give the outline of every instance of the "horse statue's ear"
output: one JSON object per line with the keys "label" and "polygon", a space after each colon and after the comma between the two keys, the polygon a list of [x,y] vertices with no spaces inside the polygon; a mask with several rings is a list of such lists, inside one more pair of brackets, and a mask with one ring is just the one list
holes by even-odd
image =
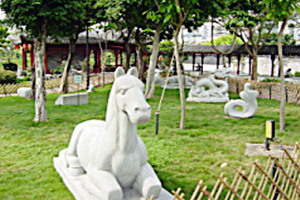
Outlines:
{"label": "horse statue's ear", "polygon": [[138,72],[136,67],[132,67],[128,70],[127,74],[137,77],[138,77]]}
{"label": "horse statue's ear", "polygon": [[118,67],[115,71],[114,75],[115,77],[116,78],[117,78],[125,74],[125,72],[123,68],[122,67]]}

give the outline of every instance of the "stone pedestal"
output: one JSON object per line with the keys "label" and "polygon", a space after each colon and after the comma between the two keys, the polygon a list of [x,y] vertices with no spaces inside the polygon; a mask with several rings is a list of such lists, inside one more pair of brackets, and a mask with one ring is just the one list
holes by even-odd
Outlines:
{"label": "stone pedestal", "polygon": [[18,87],[17,93],[19,97],[29,98],[29,97],[31,93],[31,88],[23,87],[19,88]]}
{"label": "stone pedestal", "polygon": [[188,97],[186,100],[189,102],[210,102],[214,103],[219,102],[225,102],[229,101],[229,98],[227,97],[214,97],[204,98],[192,97]]}
{"label": "stone pedestal", "polygon": [[67,94],[59,96],[57,100],[55,101],[55,105],[81,105],[88,104],[88,94],[86,93],[80,93],[76,94]]}
{"label": "stone pedestal", "polygon": [[[63,156],[65,150],[61,150],[59,157],[57,157],[53,158],[54,167],[61,177],[62,177],[63,181],[75,198],[77,200],[102,200],[102,198],[100,197],[96,197],[92,194],[87,191],[95,189],[93,188],[95,187],[86,174],[75,176],[72,175],[68,168]],[[145,200],[145,198],[140,197],[140,196],[136,190],[132,189],[133,190],[125,190],[124,199],[122,200]],[[169,192],[164,189],[162,189],[159,197],[154,200],[172,200],[173,196]]]}

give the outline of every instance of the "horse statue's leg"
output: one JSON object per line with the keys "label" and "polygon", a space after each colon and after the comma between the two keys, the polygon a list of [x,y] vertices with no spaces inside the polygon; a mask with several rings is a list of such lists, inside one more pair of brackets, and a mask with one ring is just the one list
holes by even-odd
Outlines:
{"label": "horse statue's leg", "polygon": [[95,195],[103,198],[103,200],[123,200],[123,194],[122,189],[119,184],[115,177],[112,173],[105,171],[97,169],[92,166],[87,168],[87,174],[89,178],[95,187],[93,187],[91,192],[91,188],[89,188],[90,192]]}
{"label": "horse statue's leg", "polygon": [[156,197],[158,197],[160,193],[161,189],[161,183],[157,176],[152,168],[149,163],[147,163],[143,165],[139,173],[136,178],[135,183],[134,181],[134,186],[140,193],[144,198],[150,198],[152,194],[153,195]]}
{"label": "horse statue's leg", "polygon": [[66,152],[66,161],[68,165],[70,173],[75,176],[85,173],[85,172],[80,163],[77,153],[77,147],[78,141],[83,130],[82,129],[80,125],[80,124],[76,126],[72,134],[69,145]]}

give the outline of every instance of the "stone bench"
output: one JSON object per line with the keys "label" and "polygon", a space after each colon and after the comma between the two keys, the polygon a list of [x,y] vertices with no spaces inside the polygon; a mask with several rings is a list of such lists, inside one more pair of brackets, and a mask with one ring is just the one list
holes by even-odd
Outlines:
{"label": "stone bench", "polygon": [[78,94],[67,94],[59,96],[55,102],[55,105],[79,105],[88,104],[88,94],[86,93],[80,93]]}
{"label": "stone bench", "polygon": [[29,98],[31,93],[31,88],[25,87],[20,87],[22,88],[18,88],[17,93],[19,97]]}

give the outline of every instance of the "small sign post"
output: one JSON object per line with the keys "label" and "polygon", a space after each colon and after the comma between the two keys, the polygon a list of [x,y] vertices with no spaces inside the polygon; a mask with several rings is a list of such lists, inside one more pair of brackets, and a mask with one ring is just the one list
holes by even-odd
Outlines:
{"label": "small sign post", "polygon": [[274,141],[273,140],[275,137],[275,121],[273,120],[267,120],[266,123],[266,133],[265,131],[266,137],[265,146],[268,151],[270,150],[270,141]]}
{"label": "small sign post", "polygon": [[80,104],[79,90],[79,86],[82,82],[82,75],[74,75],[74,84],[75,82],[78,86],[77,91],[78,93],[77,97],[78,95],[78,105],[80,105],[79,102]]}

